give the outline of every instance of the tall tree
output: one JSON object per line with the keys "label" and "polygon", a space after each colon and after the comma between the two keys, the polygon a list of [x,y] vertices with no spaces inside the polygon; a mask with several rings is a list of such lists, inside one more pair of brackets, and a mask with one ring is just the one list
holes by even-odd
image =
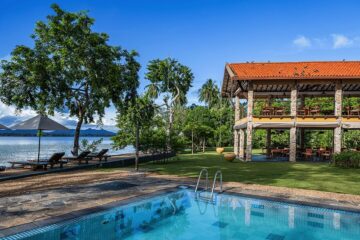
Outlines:
{"label": "tall tree", "polygon": [[135,150],[135,169],[138,170],[140,143],[141,135],[143,130],[150,127],[152,123],[152,119],[154,116],[155,110],[155,106],[152,100],[150,100],[146,95],[141,97],[137,97],[134,101],[132,101],[124,108],[119,113],[117,121],[117,125],[120,130],[114,138],[113,136],[114,144],[117,148],[123,148],[130,144],[134,146]]}
{"label": "tall tree", "polygon": [[77,155],[79,147],[79,135],[82,124],[94,122],[97,117],[100,124],[105,112],[105,108],[110,106],[111,102],[118,106],[123,100],[132,97],[134,90],[134,86],[138,86],[137,80],[132,77],[133,71],[140,67],[135,60],[137,53],[124,50],[119,47],[111,46],[107,43],[109,38],[107,34],[92,32],[94,21],[85,11],[74,13],[64,11],[57,5],[53,3],[52,8],[56,14],[48,16],[46,22],[41,21],[37,22],[34,33],[31,37],[34,41],[34,47],[18,46],[13,50],[11,60],[2,62],[3,71],[0,78],[2,101],[7,104],[13,104],[19,109],[30,107],[39,112],[46,112],[52,115],[55,110],[66,111],[71,116],[76,116],[78,120],[74,136],[73,153]]}
{"label": "tall tree", "polygon": [[202,86],[200,90],[199,91],[199,100],[200,102],[204,102],[209,108],[213,108],[215,106],[219,104],[220,94],[219,88],[218,87],[214,81],[212,79],[208,79]]}
{"label": "tall tree", "polygon": [[212,118],[210,109],[203,106],[194,106],[187,109],[186,114],[186,118],[185,118],[183,130],[186,136],[191,139],[191,143],[192,155],[194,152],[195,146],[195,142],[198,142],[198,146],[202,145],[203,153],[205,150],[206,142],[207,138],[213,137],[214,122]]}
{"label": "tall tree", "polygon": [[151,97],[157,98],[161,95],[163,96],[163,100],[168,114],[168,124],[166,133],[167,137],[167,149],[171,151],[171,133],[173,124],[174,112],[174,107],[178,104],[182,105],[186,103],[186,94],[191,86],[194,77],[189,67],[183,65],[174,59],[168,58],[162,60],[158,59],[150,61],[147,67],[148,72],[146,73],[146,77],[151,83],[148,87],[148,91]]}

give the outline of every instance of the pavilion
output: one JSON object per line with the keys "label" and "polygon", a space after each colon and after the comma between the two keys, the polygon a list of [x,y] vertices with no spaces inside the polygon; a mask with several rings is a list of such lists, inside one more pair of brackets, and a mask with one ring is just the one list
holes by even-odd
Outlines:
{"label": "pavilion", "polygon": [[[290,162],[295,162],[299,157],[299,152],[304,146],[304,129],[324,129],[333,131],[333,146],[330,150],[331,154],[342,152],[342,134],[344,129],[360,129],[360,106],[352,107],[346,107],[343,101],[343,97],[360,97],[360,61],[330,61],[328,62],[279,62],[253,63],[238,63],[226,64],[221,92],[223,97],[235,99],[234,152],[241,159],[252,161],[252,141],[254,129],[267,129],[266,144],[267,151],[269,155],[271,142],[271,129],[285,129],[289,131],[289,144],[286,153]],[[305,106],[306,98],[318,98],[321,97],[330,97],[333,102],[333,111],[323,111],[318,107],[311,107]],[[277,108],[271,106],[272,100],[281,98],[289,102],[289,108]],[[266,106],[258,113],[254,114],[254,102],[259,99],[266,102]],[[245,110],[241,115],[240,106],[240,101],[246,101]]]}

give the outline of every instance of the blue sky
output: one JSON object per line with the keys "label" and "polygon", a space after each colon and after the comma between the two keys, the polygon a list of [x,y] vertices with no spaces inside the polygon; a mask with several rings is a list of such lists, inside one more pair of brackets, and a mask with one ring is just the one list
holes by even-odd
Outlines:
{"label": "blue sky", "polygon": [[[91,17],[96,19],[94,30],[108,33],[110,37],[110,44],[119,45],[127,49],[134,49],[140,53],[142,90],[147,84],[143,77],[148,61],[157,58],[173,57],[191,68],[195,76],[193,87],[188,94],[189,103],[197,103],[197,90],[208,77],[221,83],[225,62],[269,61],[353,60],[358,60],[360,56],[360,1],[342,0],[295,1],[289,0],[246,0],[241,1],[219,0],[95,0],[88,1],[82,0],[71,0],[53,1],[43,0],[1,0],[0,5],[0,59],[6,59],[14,47],[19,44],[32,45],[30,37],[36,20],[45,20],[46,15],[51,13],[50,5],[55,2],[65,9],[71,11],[88,10]],[[14,109],[0,104],[0,122],[9,123],[15,119],[21,119],[33,114],[30,110],[15,116]],[[113,125],[115,113],[113,108],[107,110],[105,125]],[[71,127],[74,121],[65,115],[57,114],[56,118]]]}

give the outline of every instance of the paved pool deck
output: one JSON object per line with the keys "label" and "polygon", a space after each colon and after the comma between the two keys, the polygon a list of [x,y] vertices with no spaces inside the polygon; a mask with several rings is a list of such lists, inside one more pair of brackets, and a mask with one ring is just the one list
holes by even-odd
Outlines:
{"label": "paved pool deck", "polygon": [[[87,214],[150,197],[160,193],[172,190],[180,185],[195,186],[196,179],[157,174],[152,172],[141,171],[137,173],[132,170],[120,168],[120,169],[110,169],[82,170],[45,175],[41,175],[10,181],[0,182],[0,237],[9,235],[49,224],[71,219]],[[257,197],[273,200],[290,202],[350,211],[360,212],[360,195],[341,194],[299,189],[227,182],[223,184],[226,193]]]}

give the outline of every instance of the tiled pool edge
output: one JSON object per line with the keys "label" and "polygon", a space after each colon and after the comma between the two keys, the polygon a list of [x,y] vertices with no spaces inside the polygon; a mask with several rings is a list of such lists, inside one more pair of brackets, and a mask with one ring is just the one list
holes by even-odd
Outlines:
{"label": "tiled pool edge", "polygon": [[115,207],[119,207],[127,205],[134,202],[148,199],[165,194],[174,192],[179,191],[181,185],[169,188],[156,191],[149,193],[139,195],[124,199],[116,201],[106,204],[89,208],[83,209],[57,216],[51,217],[49,215],[49,218],[19,225],[8,228],[0,229],[0,239],[14,235],[18,233],[29,231],[34,229],[54,224],[58,224],[65,221],[68,221],[82,217],[90,214],[97,213],[104,211],[109,210]]}
{"label": "tiled pool edge", "polygon": [[276,202],[282,202],[290,204],[294,204],[297,205],[314,207],[319,208],[324,208],[333,210],[338,211],[342,211],[355,213],[360,214],[360,208],[342,206],[316,202],[309,199],[309,201],[297,200],[290,199],[285,197],[284,198],[280,197],[275,197],[259,195],[247,193],[243,193],[232,191],[225,191],[224,193],[229,194],[227,195],[232,195],[241,197],[254,198],[271,201]]}
{"label": "tiled pool edge", "polygon": [[[114,201],[110,203],[85,209],[79,210],[59,216],[51,217],[47,219],[32,222],[8,228],[0,229],[0,239],[4,237],[8,237],[15,234],[54,224],[57,224],[62,222],[71,220],[82,217],[89,214],[92,214],[108,210],[115,207],[120,207],[134,202],[148,199],[165,194],[175,192],[179,190],[181,186],[186,186],[189,190],[193,191],[195,187],[182,184],[175,187],[171,187],[164,189],[127,198],[122,200]],[[295,200],[284,197],[280,197],[259,195],[247,193],[243,193],[239,191],[226,191],[225,189],[224,194],[242,197],[259,199],[277,202],[281,202],[291,204],[329,209],[339,211],[343,211],[355,213],[360,214],[360,208],[341,206],[321,203],[314,201],[311,199],[307,200],[309,201]]]}

